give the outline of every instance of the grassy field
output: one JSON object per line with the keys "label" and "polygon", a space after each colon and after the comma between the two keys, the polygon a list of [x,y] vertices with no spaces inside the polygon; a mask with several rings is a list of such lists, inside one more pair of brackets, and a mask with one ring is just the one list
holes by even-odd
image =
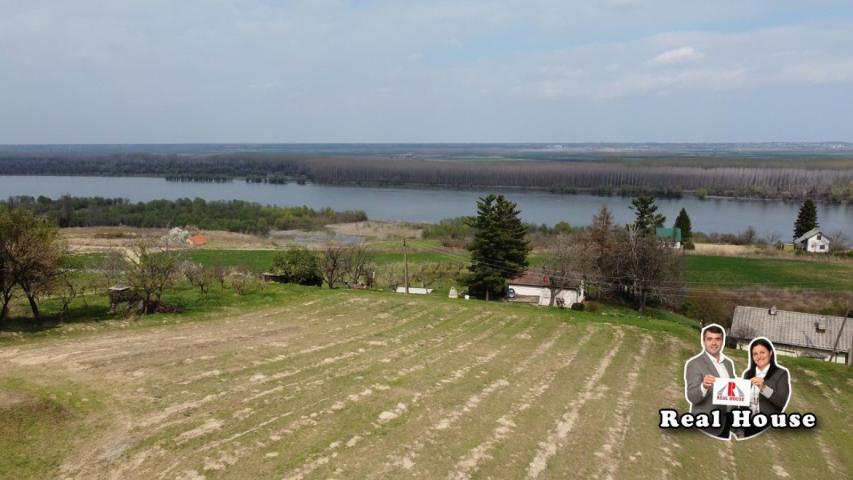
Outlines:
{"label": "grassy field", "polygon": [[[837,260],[833,262],[813,259],[788,259],[690,254],[685,256],[687,286],[710,287],[729,289],[758,286],[774,288],[794,288],[839,291],[853,291],[853,262]],[[228,267],[241,267],[257,273],[269,271],[277,250],[257,250],[197,249],[186,251],[187,259],[207,265],[218,263]],[[443,248],[438,240],[410,239],[408,243],[408,256],[410,264],[415,266],[427,263],[441,263],[468,264],[470,256],[467,250]],[[368,246],[369,260],[379,266],[403,264],[401,240],[371,241]],[[73,255],[65,261],[72,268],[84,268],[96,266],[103,253]],[[545,259],[541,253],[530,254],[529,260],[531,267],[541,267]]]}
{"label": "grassy field", "polygon": [[[257,273],[269,271],[275,256],[280,251],[270,250],[214,250],[200,249],[187,252],[189,260],[208,265],[219,262],[225,266],[239,266]],[[467,252],[452,252],[444,253],[432,250],[420,250],[416,248],[411,248],[408,254],[409,262],[414,265],[431,262],[467,262],[468,256]],[[384,245],[380,247],[371,246],[367,255],[370,261],[380,265],[396,263],[403,263],[403,253],[398,241],[393,245]]]}
{"label": "grassy field", "polygon": [[[778,288],[795,288],[840,291],[853,291],[853,262],[826,262],[806,260],[698,255],[689,255],[685,257],[686,267],[686,279],[688,286],[715,287],[726,289],[759,286]],[[216,260],[227,266],[242,266],[256,272],[268,271],[276,252],[268,250],[195,250],[188,253],[190,259],[205,264],[211,264]],[[468,252],[440,248],[428,241],[420,241],[424,244],[419,249],[417,243],[408,254],[411,266],[432,262],[468,263]],[[371,246],[370,259],[378,265],[402,263],[402,253],[396,244]],[[531,255],[530,266],[537,267],[543,265],[544,259],[541,255]]]}
{"label": "grassy field", "polygon": [[[683,361],[697,352],[696,327],[689,320],[667,314],[644,318],[625,310],[607,309],[599,313],[546,310],[526,305],[455,301],[439,297],[410,297],[380,292],[275,286],[275,305],[235,304],[189,318],[164,315],[169,321],[114,322],[96,331],[70,336],[60,333],[0,346],[0,478],[472,478],[745,478],[759,473],[791,478],[846,478],[853,470],[851,422],[853,418],[853,379],[848,368],[805,360],[788,360],[794,384],[790,410],[816,412],[820,426],[813,431],[770,432],[748,442],[723,443],[692,431],[662,431],[657,427],[659,407],[686,409],[681,378]],[[732,351],[738,370],[745,367],[744,356]]]}
{"label": "grassy field", "polygon": [[690,255],[686,257],[687,282],[691,285],[714,286],[722,288],[738,288],[758,285],[781,288],[797,288],[844,291],[853,291],[853,262],[839,262],[835,263],[803,260],[696,255]]}

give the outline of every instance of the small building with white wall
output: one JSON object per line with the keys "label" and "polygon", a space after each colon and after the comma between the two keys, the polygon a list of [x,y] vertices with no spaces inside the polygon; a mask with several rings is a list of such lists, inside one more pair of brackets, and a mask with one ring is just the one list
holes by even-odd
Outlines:
{"label": "small building with white wall", "polygon": [[[533,270],[529,270],[508,281],[508,300],[517,303],[529,303],[544,306],[551,306],[551,295],[550,280],[547,275]],[[574,304],[584,302],[584,289],[582,284],[572,287],[558,288],[555,293],[554,306],[569,308]]]}
{"label": "small building with white wall", "polygon": [[808,252],[817,253],[829,253],[830,240],[817,228],[813,228],[793,241],[795,248]]}
{"label": "small building with white wall", "polygon": [[676,227],[669,228],[663,227],[657,227],[655,231],[657,238],[663,241],[668,246],[675,249],[680,249],[683,247],[682,240],[682,233],[680,228]]}

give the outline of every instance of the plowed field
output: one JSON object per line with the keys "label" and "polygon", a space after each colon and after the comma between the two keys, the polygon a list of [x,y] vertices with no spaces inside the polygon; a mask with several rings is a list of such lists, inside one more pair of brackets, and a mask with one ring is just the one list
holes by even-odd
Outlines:
{"label": "plowed field", "polygon": [[[342,290],[335,294],[309,295],[282,307],[185,324],[109,331],[70,338],[57,337],[0,348],[0,389],[18,385],[67,408],[68,415],[51,427],[66,438],[49,478],[184,479],[217,478],[714,478],[843,478],[851,475],[851,383],[830,386],[814,371],[792,368],[794,394],[788,410],[816,412],[820,423],[813,432],[771,432],[746,442],[720,442],[691,431],[662,432],[657,426],[659,407],[686,409],[681,380],[683,361],[697,352],[698,342],[630,326],[591,313],[551,312],[528,306],[510,306]],[[12,472],[21,458],[0,462],[1,471]],[[7,401],[3,413],[27,401]],[[739,371],[746,367],[742,356],[735,363]]]}

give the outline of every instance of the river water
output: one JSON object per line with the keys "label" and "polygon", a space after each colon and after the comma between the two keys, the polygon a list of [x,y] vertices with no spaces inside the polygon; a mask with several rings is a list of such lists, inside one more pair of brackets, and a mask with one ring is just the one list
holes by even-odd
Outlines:
{"label": "river water", "polygon": [[[199,197],[208,200],[229,200],[236,199],[274,205],[304,205],[316,209],[327,207],[337,210],[364,210],[371,220],[402,220],[416,222],[435,222],[445,218],[476,214],[476,199],[490,192],[482,191],[373,187],[332,186],[315,184],[297,185],[248,184],[239,179],[225,184],[181,182],[167,182],[164,178],[136,177],[6,176],[0,176],[0,198],[23,195],[57,198],[62,195],[116,197],[137,201]],[[667,218],[666,225],[670,227],[681,207],[685,208],[691,218],[694,231],[737,233],[752,225],[762,235],[776,233],[785,241],[789,241],[799,206],[796,202],[727,199],[701,199],[687,197],[680,199],[657,199],[660,210]],[[524,221],[537,224],[550,224],[565,221],[575,226],[590,224],[593,214],[603,205],[609,206],[619,223],[630,223],[633,219],[629,198],[600,196],[585,194],[554,194],[539,192],[504,190],[499,192],[518,204]],[[853,205],[818,204],[818,221],[825,232],[842,231],[853,239]]]}

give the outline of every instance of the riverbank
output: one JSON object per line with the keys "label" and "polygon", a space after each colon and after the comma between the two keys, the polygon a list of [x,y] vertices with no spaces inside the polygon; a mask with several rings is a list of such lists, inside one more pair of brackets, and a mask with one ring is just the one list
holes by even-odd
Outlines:
{"label": "riverbank", "polygon": [[[201,198],[210,201],[228,201],[236,199],[268,205],[287,206],[303,205],[315,210],[326,208],[341,211],[357,209],[364,211],[368,219],[413,222],[437,222],[443,219],[476,214],[476,200],[491,191],[420,189],[385,187],[354,187],[311,184],[248,184],[244,182],[233,182],[221,184],[168,182],[163,178],[131,177],[0,176],[0,191],[6,196],[28,195],[33,197],[44,196],[55,199],[65,195],[128,199],[132,202],[145,202],[157,199]],[[660,198],[657,203],[669,226],[681,209],[686,209],[692,220],[694,231],[726,233],[739,233],[752,226],[760,236],[775,234],[780,238],[789,238],[800,205],[796,202],[720,199],[701,200],[691,196],[678,199]],[[518,204],[523,221],[537,225],[567,222],[574,226],[588,225],[596,211],[605,205],[613,212],[616,223],[631,223],[634,217],[629,198],[583,194],[564,195],[516,190],[499,191]],[[853,205],[818,204],[818,217],[821,227],[828,233],[840,230],[853,239]]]}

